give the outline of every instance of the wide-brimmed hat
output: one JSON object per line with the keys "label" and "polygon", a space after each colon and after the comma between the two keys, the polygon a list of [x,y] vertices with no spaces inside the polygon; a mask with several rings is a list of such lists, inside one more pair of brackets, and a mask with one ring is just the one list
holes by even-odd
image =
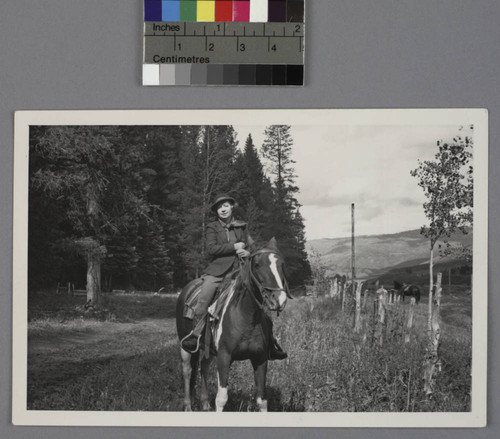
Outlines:
{"label": "wide-brimmed hat", "polygon": [[215,200],[210,207],[211,211],[216,212],[218,205],[224,202],[228,201],[234,205],[236,202],[234,198],[226,194],[220,194]]}

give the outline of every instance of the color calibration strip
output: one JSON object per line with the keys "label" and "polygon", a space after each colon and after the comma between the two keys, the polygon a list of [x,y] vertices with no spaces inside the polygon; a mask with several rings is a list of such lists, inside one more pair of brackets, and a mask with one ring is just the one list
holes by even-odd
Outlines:
{"label": "color calibration strip", "polygon": [[143,85],[280,85],[301,86],[304,81],[304,0],[144,0],[144,40]]}
{"label": "color calibration strip", "polygon": [[167,21],[208,22],[304,22],[304,0],[145,0],[145,21]]}

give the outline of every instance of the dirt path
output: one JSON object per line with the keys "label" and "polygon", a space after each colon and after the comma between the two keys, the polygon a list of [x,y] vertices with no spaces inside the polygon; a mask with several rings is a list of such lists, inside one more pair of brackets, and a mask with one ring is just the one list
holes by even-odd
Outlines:
{"label": "dirt path", "polygon": [[175,319],[148,319],[132,323],[96,322],[89,326],[82,323],[81,327],[75,326],[68,327],[58,326],[58,333],[54,330],[40,331],[28,336],[28,357],[36,358],[40,361],[44,356],[52,362],[66,361],[103,359],[123,355],[129,356],[143,352],[153,350],[176,343]]}
{"label": "dirt path", "polygon": [[[180,404],[180,380],[176,375],[179,362],[174,318],[162,319],[145,319],[134,322],[102,322],[79,320],[63,323],[51,321],[32,324],[29,329],[28,342],[28,408],[35,409],[123,410],[127,409],[140,410],[177,409]],[[156,395],[153,403],[150,395]]]}

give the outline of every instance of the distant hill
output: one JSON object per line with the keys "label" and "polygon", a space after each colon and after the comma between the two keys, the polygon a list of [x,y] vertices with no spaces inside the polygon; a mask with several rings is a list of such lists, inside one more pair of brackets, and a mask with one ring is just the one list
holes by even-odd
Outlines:
{"label": "distant hill", "polygon": [[[356,237],[356,264],[358,277],[363,278],[373,277],[394,269],[400,269],[428,263],[429,253],[429,241],[420,234],[420,230],[416,229],[392,234],[360,236]],[[319,258],[321,264],[327,268],[328,274],[345,273],[350,270],[351,252],[351,237],[343,238],[307,240],[306,249],[312,259]],[[447,240],[453,246],[459,246],[472,247],[472,230],[466,235],[458,233]],[[439,256],[439,251],[435,251],[435,257],[436,263],[452,263],[452,257],[443,258]],[[444,243],[440,241],[437,245]]]}

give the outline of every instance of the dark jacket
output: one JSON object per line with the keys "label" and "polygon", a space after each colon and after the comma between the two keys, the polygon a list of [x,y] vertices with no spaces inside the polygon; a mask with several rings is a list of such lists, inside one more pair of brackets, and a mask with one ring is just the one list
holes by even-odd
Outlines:
{"label": "dark jacket", "polygon": [[[237,261],[237,255],[234,247],[234,243],[230,243],[227,234],[226,230],[219,220],[207,224],[205,240],[207,252],[210,258],[210,262],[204,273],[214,276],[221,277],[229,271]],[[253,244],[253,239],[248,235],[247,223],[237,220],[233,220],[231,226],[234,230],[236,238],[236,242],[243,242],[247,245],[246,249],[250,251],[250,248]]]}

